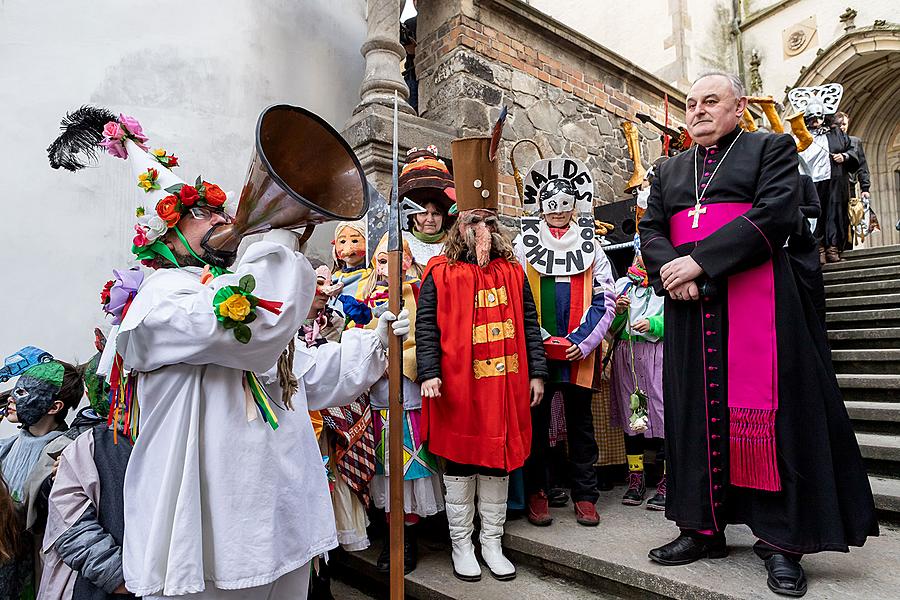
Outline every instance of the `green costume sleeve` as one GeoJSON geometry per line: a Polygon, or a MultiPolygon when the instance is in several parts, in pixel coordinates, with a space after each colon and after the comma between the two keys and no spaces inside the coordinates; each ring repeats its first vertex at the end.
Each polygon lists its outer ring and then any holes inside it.
{"type": "Polygon", "coordinates": [[[650,324],[650,328],[649,333],[660,338],[663,337],[664,327],[664,315],[657,315],[647,318],[650,324]]]}
{"type": "Polygon", "coordinates": [[[627,311],[621,314],[616,314],[608,331],[615,332],[615,337],[625,339],[622,335],[625,331],[625,322],[628,315],[627,311]]]}

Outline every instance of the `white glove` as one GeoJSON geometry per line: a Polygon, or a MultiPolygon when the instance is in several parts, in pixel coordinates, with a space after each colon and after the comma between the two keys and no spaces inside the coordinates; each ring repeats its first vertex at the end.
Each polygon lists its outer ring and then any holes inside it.
{"type": "Polygon", "coordinates": [[[385,311],[379,318],[375,333],[383,347],[387,349],[388,343],[388,328],[390,323],[393,334],[403,339],[410,333],[410,326],[409,311],[404,308],[398,316],[389,311],[385,311]]]}

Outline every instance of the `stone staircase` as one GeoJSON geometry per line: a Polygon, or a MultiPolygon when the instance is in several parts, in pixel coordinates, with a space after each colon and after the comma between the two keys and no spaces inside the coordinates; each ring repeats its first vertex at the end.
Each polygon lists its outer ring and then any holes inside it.
{"type": "Polygon", "coordinates": [[[855,429],[862,453],[866,461],[877,506],[882,517],[893,522],[900,520],[900,245],[879,248],[865,249],[845,253],[843,262],[826,265],[824,269],[827,303],[827,320],[834,364],[847,408],[855,429]]]}
{"type": "MultiPolygon", "coordinates": [[[[701,561],[684,568],[663,567],[648,560],[647,550],[671,540],[675,529],[662,513],[620,505],[622,487],[602,494],[597,506],[602,520],[598,528],[577,526],[571,505],[553,510],[554,525],[544,528],[533,527],[524,518],[507,523],[503,546],[517,566],[519,575],[514,582],[496,582],[486,573],[480,583],[462,583],[452,576],[445,524],[439,516],[425,521],[432,533],[420,536],[420,566],[406,578],[406,597],[427,600],[520,600],[539,598],[618,600],[678,598],[696,600],[768,600],[774,597],[766,588],[762,563],[751,551],[755,538],[743,525],[728,527],[729,560],[701,561]]],[[[900,520],[900,246],[846,252],[845,261],[825,267],[829,333],[837,376],[869,473],[877,507],[884,523],[880,537],[869,539],[864,547],[843,556],[823,552],[803,558],[810,581],[810,597],[831,599],[862,598],[869,600],[896,600],[900,586],[900,573],[894,558],[900,548],[900,531],[895,526],[900,520]]],[[[347,598],[387,598],[387,577],[374,569],[380,544],[377,540],[373,548],[356,554],[336,553],[336,577],[348,585],[366,591],[347,598]]]]}

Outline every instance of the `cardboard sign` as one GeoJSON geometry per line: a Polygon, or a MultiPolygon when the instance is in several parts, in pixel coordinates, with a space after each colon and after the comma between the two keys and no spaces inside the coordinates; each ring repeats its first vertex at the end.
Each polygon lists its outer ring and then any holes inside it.
{"type": "Polygon", "coordinates": [[[526,260],[543,276],[569,276],[581,273],[593,266],[595,251],[594,239],[595,235],[593,217],[589,215],[580,215],[562,238],[557,238],[551,234],[545,221],[539,217],[522,217],[521,222],[521,233],[520,240],[525,252],[526,260]]]}
{"type": "Polygon", "coordinates": [[[525,215],[535,215],[540,213],[539,193],[542,187],[550,180],[561,178],[569,179],[576,190],[576,213],[591,213],[593,206],[594,183],[589,170],[585,164],[577,159],[566,157],[544,159],[537,161],[528,172],[523,182],[524,200],[523,208],[525,215]]]}

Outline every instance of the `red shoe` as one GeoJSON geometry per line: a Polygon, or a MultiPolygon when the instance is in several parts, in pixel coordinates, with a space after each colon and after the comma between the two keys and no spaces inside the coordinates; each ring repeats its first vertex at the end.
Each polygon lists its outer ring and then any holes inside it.
{"type": "Polygon", "coordinates": [[[528,503],[528,513],[527,518],[533,525],[540,526],[549,526],[552,522],[552,518],[549,512],[548,498],[545,492],[542,490],[529,496],[528,503]]]}
{"type": "Polygon", "coordinates": [[[577,516],[576,521],[580,524],[586,526],[598,526],[600,519],[594,503],[589,501],[575,501],[575,511],[577,516]]]}

